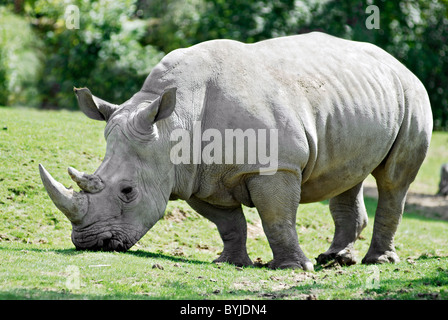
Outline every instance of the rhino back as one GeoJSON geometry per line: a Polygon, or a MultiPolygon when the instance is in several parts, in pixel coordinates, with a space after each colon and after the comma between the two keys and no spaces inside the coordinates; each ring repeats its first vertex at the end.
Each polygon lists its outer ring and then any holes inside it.
{"type": "MultiPolygon", "coordinates": [[[[384,160],[396,139],[404,118],[418,111],[407,109],[405,93],[409,88],[426,93],[420,82],[402,65],[390,55],[373,45],[340,39],[320,33],[310,34],[272,39],[253,44],[245,44],[229,40],[214,40],[185,49],[177,50],[167,55],[148,77],[142,91],[160,93],[165,88],[174,86],[178,87],[178,101],[176,109],[176,124],[191,129],[192,121],[202,121],[202,130],[213,128],[224,132],[226,128],[257,129],[278,129],[279,139],[278,170],[293,171],[302,176],[302,202],[310,202],[332,197],[359,183],[384,160]]],[[[225,174],[224,180],[241,181],[234,177],[255,171],[254,165],[233,165],[225,169],[207,168],[216,177],[216,172],[222,170],[225,174]]],[[[206,188],[208,195],[216,191],[212,183],[206,188]]]]}

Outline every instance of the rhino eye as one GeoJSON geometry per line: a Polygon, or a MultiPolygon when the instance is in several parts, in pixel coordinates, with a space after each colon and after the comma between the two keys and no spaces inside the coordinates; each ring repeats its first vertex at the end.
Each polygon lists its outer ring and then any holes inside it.
{"type": "Polygon", "coordinates": [[[126,195],[130,194],[131,192],[132,194],[133,188],[129,186],[130,187],[126,187],[121,190],[122,193],[126,195]]]}
{"type": "Polygon", "coordinates": [[[119,191],[121,192],[120,197],[124,202],[130,202],[134,200],[136,198],[137,194],[136,190],[134,187],[130,186],[125,186],[119,191]]]}

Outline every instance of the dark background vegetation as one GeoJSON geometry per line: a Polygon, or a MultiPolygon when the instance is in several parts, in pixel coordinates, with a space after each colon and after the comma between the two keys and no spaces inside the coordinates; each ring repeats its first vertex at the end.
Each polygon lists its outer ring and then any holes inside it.
{"type": "Polygon", "coordinates": [[[426,87],[432,103],[436,129],[448,129],[448,0],[408,0],[392,1],[372,0],[368,1],[348,0],[331,1],[305,0],[258,0],[254,1],[226,0],[25,0],[0,0],[0,105],[17,105],[44,108],[76,108],[76,101],[72,92],[73,86],[88,86],[96,95],[115,103],[121,103],[138,91],[149,72],[165,54],[177,48],[190,46],[203,41],[219,38],[227,38],[248,42],[254,42],[273,37],[296,34],[317,30],[348,39],[371,42],[385,49],[401,61],[419,77],[426,87]],[[79,7],[80,29],[67,29],[66,24],[66,7],[71,4],[79,7]],[[372,4],[380,9],[380,29],[367,29],[365,20],[372,14],[365,9],[372,4]]]}

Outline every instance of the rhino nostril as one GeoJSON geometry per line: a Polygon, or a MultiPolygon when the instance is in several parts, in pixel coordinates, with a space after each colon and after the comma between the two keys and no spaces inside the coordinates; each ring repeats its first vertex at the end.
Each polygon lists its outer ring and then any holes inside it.
{"type": "Polygon", "coordinates": [[[103,243],[101,247],[107,250],[107,249],[113,249],[111,248],[110,248],[111,240],[111,238],[107,238],[109,239],[103,239],[102,243],[103,241],[103,243]]]}
{"type": "Polygon", "coordinates": [[[111,232],[105,232],[99,237],[96,245],[100,250],[103,249],[107,250],[109,247],[112,236],[113,236],[111,232]]]}

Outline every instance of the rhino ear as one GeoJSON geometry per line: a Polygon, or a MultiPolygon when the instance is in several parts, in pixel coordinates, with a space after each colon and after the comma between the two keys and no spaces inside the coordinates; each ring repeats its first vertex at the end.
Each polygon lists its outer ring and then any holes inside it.
{"type": "Polygon", "coordinates": [[[154,122],[164,119],[170,116],[174,110],[176,105],[176,94],[177,88],[172,88],[165,90],[161,97],[161,101],[159,105],[158,112],[154,120],[154,122]]]}
{"type": "Polygon", "coordinates": [[[77,97],[79,106],[86,116],[92,119],[97,120],[107,121],[110,117],[119,107],[119,106],[108,102],[96,97],[92,94],[88,88],[74,88],[74,91],[77,97]]]}
{"type": "Polygon", "coordinates": [[[170,88],[165,90],[162,94],[150,107],[152,110],[152,114],[154,114],[152,121],[154,123],[169,117],[174,110],[176,103],[176,94],[177,88],[170,88]]]}
{"type": "Polygon", "coordinates": [[[138,128],[140,132],[144,132],[149,128],[156,122],[164,119],[170,116],[174,110],[176,103],[176,88],[171,88],[164,91],[161,96],[151,103],[140,109],[136,116],[136,119],[134,119],[134,125],[138,128]]]}

